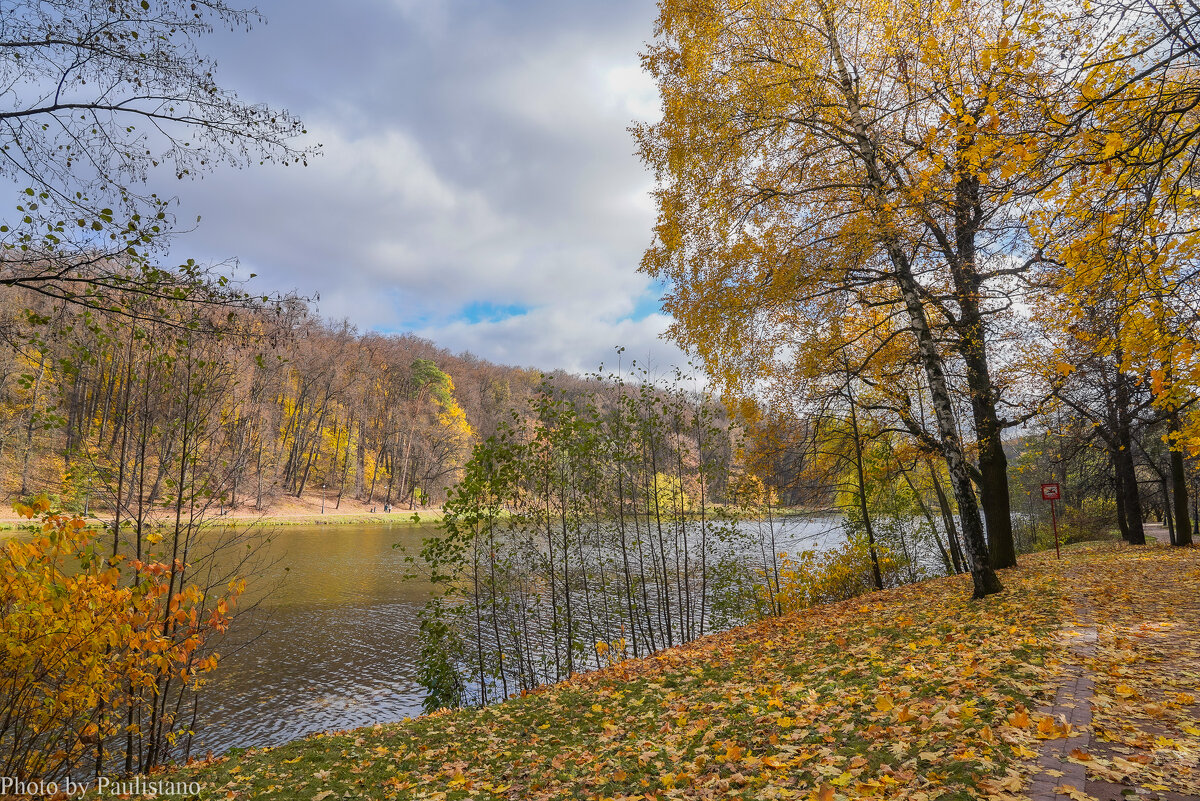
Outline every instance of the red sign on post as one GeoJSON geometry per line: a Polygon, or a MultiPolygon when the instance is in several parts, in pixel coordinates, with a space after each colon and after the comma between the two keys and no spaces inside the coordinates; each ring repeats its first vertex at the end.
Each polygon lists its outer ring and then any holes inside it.
{"type": "Polygon", "coordinates": [[[1061,558],[1059,539],[1057,531],[1057,527],[1055,507],[1055,501],[1060,499],[1060,487],[1058,483],[1041,483],[1042,499],[1050,502],[1052,522],[1053,527],[1057,558],[1061,558]]]}

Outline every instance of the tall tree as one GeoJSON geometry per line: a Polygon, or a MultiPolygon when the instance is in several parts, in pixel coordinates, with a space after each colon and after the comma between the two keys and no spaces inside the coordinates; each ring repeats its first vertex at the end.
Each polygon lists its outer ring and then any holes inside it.
{"type": "MultiPolygon", "coordinates": [[[[979,368],[968,382],[973,406],[995,415],[996,391],[988,376],[981,304],[983,273],[973,238],[986,218],[968,189],[992,174],[1014,176],[997,138],[963,147],[961,139],[979,127],[961,98],[950,93],[947,110],[935,103],[936,79],[949,65],[939,49],[956,43],[940,33],[919,52],[907,55],[893,48],[905,26],[935,16],[960,19],[949,5],[881,3],[846,9],[825,2],[736,4],[715,0],[699,3],[663,3],[656,45],[644,59],[662,91],[665,113],[662,123],[637,129],[643,155],[658,177],[659,224],[642,268],[670,283],[667,306],[677,319],[673,332],[682,343],[697,350],[713,373],[733,385],[745,360],[732,352],[744,348],[760,366],[775,356],[761,316],[768,306],[791,305],[811,328],[822,324],[832,296],[878,287],[870,301],[889,305],[904,323],[930,387],[941,452],[947,461],[980,596],[1000,590],[989,560],[966,451],[962,442],[939,333],[941,313],[951,321],[963,359],[979,368]],[[958,278],[949,303],[944,303],[929,272],[947,268],[958,278]],[[925,246],[926,233],[948,219],[955,225],[940,251],[925,246]]],[[[946,85],[959,92],[983,90],[979,83],[957,78],[946,85]]],[[[984,495],[1007,515],[1006,493],[989,491],[984,495]]],[[[985,460],[998,454],[999,431],[981,450],[985,460]]],[[[989,107],[1000,101],[994,86],[982,94],[989,107]]],[[[997,524],[992,532],[1003,539],[1005,526],[997,524]]],[[[978,420],[977,434],[992,436],[978,420]]]]}

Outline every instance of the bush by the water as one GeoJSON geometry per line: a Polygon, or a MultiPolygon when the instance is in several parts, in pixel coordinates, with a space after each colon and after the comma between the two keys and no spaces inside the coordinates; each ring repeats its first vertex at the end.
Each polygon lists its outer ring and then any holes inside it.
{"type": "Polygon", "coordinates": [[[113,557],[79,517],[50,513],[50,502],[44,497],[28,505],[17,504],[17,512],[27,518],[41,517],[34,537],[16,537],[0,546],[0,774],[27,781],[58,778],[105,759],[105,743],[109,738],[166,753],[165,741],[174,737],[176,711],[159,702],[168,683],[196,686],[216,665],[218,656],[203,649],[208,636],[229,626],[232,602],[242,589],[240,583],[209,607],[201,590],[181,582],[181,563],[144,562],[113,557]]]}
{"type": "MultiPolygon", "coordinates": [[[[779,589],[774,600],[783,613],[793,612],[817,605],[846,599],[869,592],[874,588],[872,574],[871,547],[865,536],[855,534],[841,545],[822,551],[807,550],[795,557],[784,558],[781,563],[779,589]]],[[[874,548],[883,577],[895,576],[901,565],[886,547],[876,544],[874,548]]]]}

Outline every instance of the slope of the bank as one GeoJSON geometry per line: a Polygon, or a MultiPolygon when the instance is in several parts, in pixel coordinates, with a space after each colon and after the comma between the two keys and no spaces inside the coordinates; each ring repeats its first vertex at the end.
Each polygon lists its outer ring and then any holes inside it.
{"type": "MultiPolygon", "coordinates": [[[[355,500],[348,499],[337,508],[332,501],[322,505],[320,495],[297,498],[276,499],[261,510],[249,505],[218,513],[210,510],[203,516],[204,526],[245,527],[249,526],[330,525],[404,525],[416,522],[437,522],[443,518],[441,507],[414,510],[392,507],[385,513],[383,503],[368,504],[355,500]]],[[[28,521],[15,515],[11,509],[0,510],[0,531],[16,530],[30,526],[28,521]]],[[[92,516],[86,518],[90,527],[111,527],[112,519],[111,513],[94,510],[92,516]]],[[[172,526],[173,520],[169,515],[151,525],[172,526]]]]}
{"type": "MultiPolygon", "coordinates": [[[[1050,700],[1071,656],[1060,635],[1077,601],[1096,577],[1120,573],[1123,581],[1157,582],[1186,591],[1198,578],[1197,549],[1145,551],[1105,546],[1023,559],[1020,570],[1004,571],[1005,593],[972,603],[967,577],[933,580],[730,631],[642,660],[632,660],[491,708],[442,712],[393,725],[315,736],[276,749],[254,750],[153,778],[200,783],[203,798],[283,798],[310,801],[345,798],[663,799],[670,798],[798,798],[832,801],[859,798],[1019,798],[1026,790],[1042,743],[1069,735],[1068,727],[1036,710],[1050,700]]],[[[1097,762],[1087,769],[1114,764],[1074,751],[1069,759],[1097,762]]],[[[1157,751],[1139,764],[1152,765],[1157,751]]]]}
{"type": "Polygon", "coordinates": [[[169,775],[174,782],[200,781],[204,797],[323,799],[351,797],[442,798],[819,798],[904,796],[917,799],[992,792],[1021,786],[1021,763],[1034,753],[1038,729],[1033,709],[1052,695],[1060,649],[1054,637],[1064,613],[1064,595],[1055,566],[1040,556],[1005,574],[1006,592],[983,602],[971,602],[966,577],[934,580],[715,635],[646,660],[632,660],[494,707],[440,713],[386,726],[315,737],[270,750],[254,750],[169,775]]]}

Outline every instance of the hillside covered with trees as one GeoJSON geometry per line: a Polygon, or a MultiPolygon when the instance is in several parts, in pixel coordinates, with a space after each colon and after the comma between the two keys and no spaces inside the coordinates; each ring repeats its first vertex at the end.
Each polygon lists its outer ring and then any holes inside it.
{"type": "MultiPolygon", "coordinates": [[[[495,365],[466,354],[452,354],[419,337],[358,332],[351,324],[323,321],[298,300],[238,312],[229,319],[177,304],[170,315],[153,317],[89,309],[10,290],[2,310],[6,340],[0,370],[0,402],[5,410],[0,435],[0,464],[4,494],[11,500],[48,491],[70,509],[110,518],[115,508],[161,507],[175,496],[181,457],[187,463],[185,480],[210,515],[221,509],[266,510],[282,498],[326,493],[331,510],[350,498],[367,505],[417,507],[441,503],[477,441],[490,435],[514,408],[523,409],[543,379],[540,371],[495,365]]],[[[560,374],[558,382],[579,391],[588,381],[560,374]]]]}

